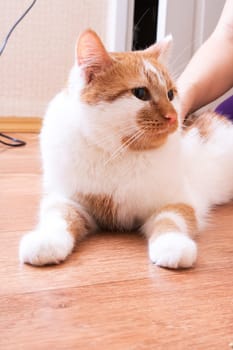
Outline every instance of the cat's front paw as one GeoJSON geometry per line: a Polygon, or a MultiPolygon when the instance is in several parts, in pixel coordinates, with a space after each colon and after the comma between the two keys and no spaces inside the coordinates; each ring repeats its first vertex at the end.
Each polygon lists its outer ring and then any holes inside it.
{"type": "Polygon", "coordinates": [[[51,233],[41,232],[40,230],[36,230],[29,233],[24,236],[21,240],[19,250],[19,257],[21,262],[39,266],[51,264],[57,264],[65,260],[66,258],[71,252],[74,246],[74,238],[66,231],[57,232],[51,233]]]}
{"type": "Polygon", "coordinates": [[[195,263],[197,255],[197,247],[195,242],[187,236],[180,233],[173,232],[169,233],[163,234],[154,239],[149,242],[149,255],[152,262],[159,266],[164,267],[175,269],[178,268],[187,268],[191,267],[195,263]]]}

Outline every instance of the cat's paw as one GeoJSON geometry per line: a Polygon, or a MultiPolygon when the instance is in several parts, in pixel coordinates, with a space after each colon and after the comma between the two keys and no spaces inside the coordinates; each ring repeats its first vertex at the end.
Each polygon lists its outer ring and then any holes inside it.
{"type": "Polygon", "coordinates": [[[71,252],[74,246],[74,238],[67,231],[63,231],[51,233],[41,232],[40,230],[36,230],[28,233],[21,239],[19,250],[19,254],[20,262],[39,266],[51,264],[57,264],[65,260],[66,258],[71,252]]]}
{"type": "Polygon", "coordinates": [[[149,242],[149,255],[152,262],[159,266],[175,269],[178,268],[187,268],[191,267],[195,263],[197,256],[197,247],[195,242],[187,236],[183,234],[179,233],[170,233],[162,234],[155,239],[149,242]]]}

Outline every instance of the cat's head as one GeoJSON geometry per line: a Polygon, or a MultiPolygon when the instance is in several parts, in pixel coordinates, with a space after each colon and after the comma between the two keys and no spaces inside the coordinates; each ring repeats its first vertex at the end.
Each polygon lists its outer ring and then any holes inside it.
{"type": "Polygon", "coordinates": [[[73,72],[72,85],[75,85],[74,79],[82,79],[79,91],[79,97],[82,111],[81,126],[87,138],[107,150],[113,151],[118,148],[127,149],[131,151],[139,151],[153,149],[159,147],[165,143],[169,135],[177,130],[179,123],[176,107],[177,103],[177,90],[163,63],[171,42],[170,36],[145,50],[121,53],[108,53],[97,34],[91,30],[86,30],[79,38],[76,50],[76,69],[79,74],[73,72]]]}

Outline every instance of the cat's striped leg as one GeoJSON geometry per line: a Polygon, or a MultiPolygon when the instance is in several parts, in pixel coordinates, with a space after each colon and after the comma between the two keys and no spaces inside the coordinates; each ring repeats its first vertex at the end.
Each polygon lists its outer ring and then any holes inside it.
{"type": "Polygon", "coordinates": [[[76,203],[56,196],[50,195],[42,200],[39,223],[35,230],[26,234],[22,239],[20,243],[19,256],[21,262],[36,265],[57,264],[65,260],[68,255],[72,252],[76,240],[80,239],[95,227],[92,220],[82,207],[76,203]]]}
{"type": "Polygon", "coordinates": [[[173,205],[168,205],[162,208],[154,215],[150,217],[143,227],[143,230],[147,235],[149,242],[149,255],[152,262],[160,266],[170,268],[186,268],[190,267],[195,263],[197,255],[197,247],[192,238],[197,231],[197,222],[194,209],[190,206],[185,204],[171,204],[173,205]]]}

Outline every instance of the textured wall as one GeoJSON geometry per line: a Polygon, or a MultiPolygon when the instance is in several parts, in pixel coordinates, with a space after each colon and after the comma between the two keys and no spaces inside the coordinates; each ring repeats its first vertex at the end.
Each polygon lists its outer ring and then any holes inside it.
{"type": "MultiPolygon", "coordinates": [[[[19,25],[12,35],[4,52],[0,59],[0,116],[43,116],[47,104],[53,95],[60,90],[66,81],[68,73],[74,61],[74,45],[81,30],[91,27],[99,33],[105,42],[107,41],[107,25],[109,25],[109,11],[112,0],[38,0],[34,7],[19,25]]],[[[30,4],[32,0],[0,0],[0,43],[12,25],[30,4]]]]}

